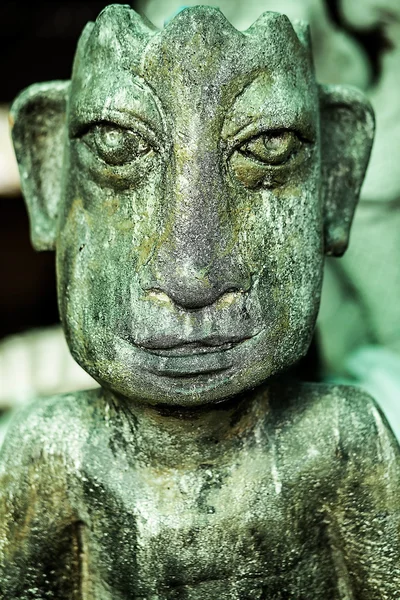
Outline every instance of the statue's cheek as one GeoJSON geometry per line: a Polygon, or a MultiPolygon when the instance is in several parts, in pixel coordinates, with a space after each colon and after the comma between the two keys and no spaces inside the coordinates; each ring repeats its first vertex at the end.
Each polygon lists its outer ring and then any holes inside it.
{"type": "MultiPolygon", "coordinates": [[[[65,250],[77,259],[80,246],[84,246],[87,254],[97,255],[103,270],[110,264],[120,265],[121,270],[125,262],[133,269],[138,262],[145,260],[148,253],[149,241],[156,238],[159,233],[159,216],[162,207],[163,171],[159,157],[154,155],[145,157],[135,165],[126,165],[124,173],[110,172],[116,169],[106,165],[101,168],[101,162],[90,155],[90,151],[85,148],[85,143],[72,150],[70,160],[70,170],[74,170],[77,175],[69,180],[65,195],[65,211],[61,218],[60,227],[63,239],[72,240],[65,250]]],[[[59,245],[63,247],[63,240],[59,245]]]]}
{"type": "Polygon", "coordinates": [[[285,323],[285,328],[295,327],[295,321],[313,315],[318,302],[320,281],[323,258],[322,233],[322,218],[317,185],[311,180],[309,186],[302,189],[296,184],[277,190],[266,190],[256,193],[247,192],[242,198],[233,214],[238,225],[240,253],[243,261],[249,266],[252,278],[251,304],[258,306],[264,320],[270,322],[275,319],[285,323]]]}

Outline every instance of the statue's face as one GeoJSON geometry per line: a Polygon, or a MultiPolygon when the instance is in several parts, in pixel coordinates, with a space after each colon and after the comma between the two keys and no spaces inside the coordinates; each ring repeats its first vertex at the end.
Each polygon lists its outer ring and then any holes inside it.
{"type": "Polygon", "coordinates": [[[245,34],[235,31],[218,11],[206,7],[182,11],[161,33],[148,29],[133,12],[119,7],[102,15],[80,43],[71,86],[68,117],[69,142],[65,159],[63,210],[57,244],[60,311],[72,352],[85,369],[105,386],[130,398],[140,398],[150,402],[189,405],[218,401],[262,382],[303,356],[309,344],[318,308],[323,260],[320,179],[318,95],[308,51],[285,18],[271,13],[245,34]]]}

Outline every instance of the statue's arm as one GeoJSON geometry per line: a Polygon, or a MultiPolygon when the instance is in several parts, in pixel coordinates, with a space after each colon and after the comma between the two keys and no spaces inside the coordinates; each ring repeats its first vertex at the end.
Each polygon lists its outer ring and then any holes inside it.
{"type": "Polygon", "coordinates": [[[385,419],[372,399],[364,393],[356,391],[348,401],[349,410],[343,415],[341,431],[341,449],[343,469],[343,477],[338,491],[336,520],[344,563],[347,571],[344,576],[350,583],[355,598],[366,600],[394,600],[400,592],[400,449],[385,419]]]}
{"type": "Polygon", "coordinates": [[[51,433],[52,427],[48,420],[30,414],[17,421],[8,433],[0,454],[0,598],[6,600],[31,600],[48,597],[69,598],[78,598],[74,573],[74,562],[79,551],[75,534],[62,457],[51,433]]]}

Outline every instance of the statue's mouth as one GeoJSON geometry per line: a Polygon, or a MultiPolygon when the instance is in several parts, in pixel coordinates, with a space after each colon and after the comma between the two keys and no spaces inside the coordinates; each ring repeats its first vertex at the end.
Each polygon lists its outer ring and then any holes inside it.
{"type": "Polygon", "coordinates": [[[247,337],[243,338],[233,337],[210,336],[206,338],[194,340],[186,340],[173,337],[161,337],[143,342],[138,347],[152,357],[153,361],[147,368],[152,372],[158,375],[175,378],[186,378],[216,375],[231,368],[233,364],[233,357],[229,351],[233,350],[246,340],[251,339],[247,337]]]}
{"type": "Polygon", "coordinates": [[[189,357],[198,355],[209,354],[231,350],[243,341],[244,339],[231,341],[221,341],[221,343],[214,343],[199,341],[192,341],[177,343],[169,346],[164,344],[159,346],[153,345],[148,346],[142,345],[140,347],[150,353],[162,357],[189,357]]]}

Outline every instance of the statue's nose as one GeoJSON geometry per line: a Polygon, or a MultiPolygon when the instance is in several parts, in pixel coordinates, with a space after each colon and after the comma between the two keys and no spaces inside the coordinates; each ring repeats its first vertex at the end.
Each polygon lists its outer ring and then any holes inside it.
{"type": "Polygon", "coordinates": [[[184,176],[177,178],[180,183],[171,186],[175,193],[164,200],[170,209],[165,221],[160,244],[156,246],[149,261],[141,274],[141,284],[144,289],[161,292],[169,297],[176,305],[188,309],[199,309],[213,304],[227,293],[237,293],[249,291],[251,283],[251,277],[240,256],[237,241],[238,234],[232,222],[228,204],[228,195],[216,164],[209,161],[204,164],[195,164],[190,170],[187,163],[184,176]]]}
{"type": "Polygon", "coordinates": [[[246,292],[250,286],[250,277],[245,274],[238,263],[235,264],[235,255],[214,258],[211,263],[207,260],[202,261],[199,254],[177,259],[175,252],[168,256],[166,253],[160,253],[143,285],[146,291],[161,292],[170,298],[175,305],[187,309],[198,309],[212,305],[227,294],[246,292]]]}

